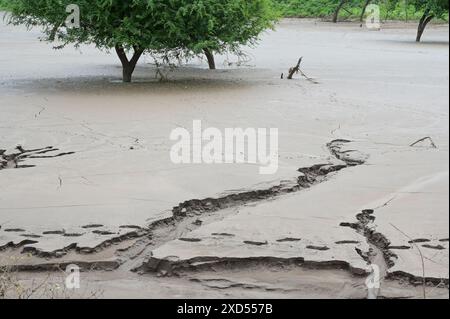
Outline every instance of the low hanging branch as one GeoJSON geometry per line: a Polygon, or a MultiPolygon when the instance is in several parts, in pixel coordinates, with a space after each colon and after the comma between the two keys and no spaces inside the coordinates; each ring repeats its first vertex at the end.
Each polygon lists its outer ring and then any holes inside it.
{"type": "MultiPolygon", "coordinates": [[[[293,67],[292,66],[289,70],[287,79],[290,80],[292,80],[295,74],[299,74],[305,78],[307,80],[315,84],[316,84],[320,83],[318,82],[312,78],[308,77],[301,69],[301,64],[303,60],[303,57],[301,57],[298,61],[297,65],[293,67]]],[[[284,74],[282,74],[281,76],[282,80],[284,78],[284,74]]]]}

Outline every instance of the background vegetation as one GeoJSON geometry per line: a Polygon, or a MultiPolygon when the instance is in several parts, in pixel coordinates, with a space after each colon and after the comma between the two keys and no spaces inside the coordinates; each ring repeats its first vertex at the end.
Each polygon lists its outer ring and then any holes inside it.
{"type": "MultiPolygon", "coordinates": [[[[312,18],[322,18],[324,19],[331,18],[337,5],[338,0],[273,0],[275,6],[282,16],[289,17],[312,18]]],[[[423,10],[417,8],[414,4],[414,0],[376,0],[371,2],[380,5],[382,20],[419,20],[423,14],[423,10]]],[[[349,20],[358,19],[361,13],[362,7],[364,4],[364,0],[349,0],[340,13],[340,20],[349,20]]],[[[0,9],[7,9],[8,0],[0,0],[0,9]]],[[[448,13],[443,16],[443,21],[448,21],[448,13]]]]}
{"type": "Polygon", "coordinates": [[[6,9],[7,5],[7,0],[0,0],[0,9],[6,9]]]}
{"type": "MultiPolygon", "coordinates": [[[[331,18],[338,4],[339,0],[274,0],[279,11],[280,10],[283,16],[288,17],[315,18],[331,18]]],[[[379,4],[381,11],[381,18],[384,20],[419,20],[422,16],[424,11],[416,6],[413,0],[376,0],[371,3],[379,4]]],[[[340,20],[355,20],[359,18],[365,2],[364,0],[349,0],[344,6],[339,15],[340,20]]],[[[443,18],[448,20],[448,14],[443,18]]]]}

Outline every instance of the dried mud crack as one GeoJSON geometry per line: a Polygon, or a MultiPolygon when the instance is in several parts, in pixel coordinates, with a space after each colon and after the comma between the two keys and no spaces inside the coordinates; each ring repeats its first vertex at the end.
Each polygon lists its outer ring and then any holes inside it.
{"type": "Polygon", "coordinates": [[[305,260],[305,258],[301,257],[286,258],[270,257],[262,257],[233,258],[205,257],[198,257],[187,260],[178,261],[176,258],[167,258],[162,260],[150,259],[145,266],[138,269],[142,272],[146,272],[155,274],[159,277],[171,276],[178,277],[194,273],[210,272],[219,273],[223,270],[250,270],[256,267],[268,269],[273,268],[277,268],[283,270],[287,270],[291,268],[299,268],[315,270],[344,270],[356,276],[367,276],[366,272],[360,269],[353,268],[349,262],[339,260],[318,262],[305,260]]]}
{"type": "MultiPolygon", "coordinates": [[[[187,226],[189,232],[206,222],[211,222],[220,218],[222,212],[229,208],[238,207],[266,200],[272,200],[282,195],[296,192],[313,187],[313,186],[326,181],[334,174],[346,168],[364,164],[367,156],[355,151],[343,151],[344,146],[352,141],[339,139],[328,143],[327,147],[338,163],[317,164],[310,167],[301,168],[297,170],[302,174],[293,181],[283,182],[279,185],[263,190],[258,190],[229,195],[219,198],[209,198],[201,200],[196,199],[187,201],[173,208],[172,212],[173,216],[169,218],[155,223],[150,226],[150,235],[151,241],[148,245],[148,254],[145,261],[133,270],[144,272],[162,272],[170,275],[176,267],[186,268],[186,265],[175,260],[160,260],[152,257],[151,251],[172,240],[180,239],[175,234],[185,234],[187,226]],[[195,223],[202,217],[201,223],[195,223]]],[[[314,263],[317,268],[333,266],[332,267],[349,269],[354,273],[361,274],[361,270],[352,269],[347,262],[338,262],[314,263]]],[[[245,241],[246,245],[263,246],[268,242],[261,242],[245,241]]],[[[320,251],[328,250],[328,247],[314,247],[309,248],[320,251]]],[[[227,262],[227,260],[217,259],[208,261],[208,263],[227,262]]],[[[287,238],[279,241],[298,241],[302,239],[287,238]]],[[[195,259],[189,263],[192,268],[192,263],[197,264],[195,259]]],[[[284,263],[281,258],[277,263],[284,263]]],[[[230,237],[234,234],[225,234],[230,237]]],[[[305,264],[304,259],[301,264],[305,264]]],[[[235,264],[236,260],[231,261],[235,264]]]]}
{"type": "MultiPolygon", "coordinates": [[[[408,250],[413,248],[410,246],[392,246],[390,241],[386,236],[376,230],[375,220],[376,222],[375,210],[371,209],[367,209],[356,215],[357,222],[344,222],[339,225],[343,227],[350,227],[366,238],[371,247],[370,251],[366,252],[358,250],[359,255],[370,264],[374,264],[379,266],[383,280],[389,280],[406,281],[413,285],[421,285],[426,284],[442,286],[443,285],[448,288],[449,280],[444,278],[422,277],[415,276],[401,271],[389,272],[390,269],[395,266],[398,255],[394,253],[394,250],[408,250]],[[380,254],[382,257],[380,260],[380,254]]],[[[439,245],[435,246],[429,245],[423,245],[422,247],[437,250],[446,248],[439,245]]],[[[431,241],[427,239],[415,239],[408,243],[425,243],[431,241]]]]}
{"type": "MultiPolygon", "coordinates": [[[[126,270],[153,272],[159,268],[152,256],[153,250],[172,240],[180,240],[194,242],[200,241],[195,238],[189,238],[189,233],[205,224],[213,222],[235,212],[229,209],[269,200],[273,200],[282,195],[300,191],[326,181],[336,173],[346,168],[364,164],[366,156],[356,151],[343,151],[344,146],[352,141],[346,140],[335,140],[327,144],[328,149],[335,159],[326,163],[298,169],[301,175],[290,181],[283,181],[279,185],[261,190],[255,190],[231,194],[218,198],[195,199],[184,202],[173,208],[169,217],[155,221],[146,228],[134,229],[130,232],[108,240],[93,248],[78,247],[76,243],[57,251],[45,252],[28,245],[37,241],[24,241],[18,245],[10,243],[0,249],[3,250],[22,247],[22,253],[30,254],[39,258],[46,258],[48,262],[44,265],[28,266],[22,266],[27,270],[36,270],[57,268],[61,265],[66,263],[65,256],[74,253],[81,256],[74,259],[72,254],[70,262],[77,263],[77,259],[83,260],[82,255],[94,255],[107,250],[111,250],[116,263],[115,268],[120,267],[126,270]],[[115,250],[115,246],[128,241],[131,245],[115,250]]],[[[329,262],[321,264],[313,264],[318,268],[324,267],[351,268],[347,262],[329,262]]],[[[84,268],[89,269],[101,267],[101,262],[96,261],[92,263],[85,263],[84,268]]],[[[265,243],[253,242],[247,242],[248,245],[264,246],[265,243]]],[[[103,225],[86,225],[84,229],[95,228],[103,225]]],[[[310,249],[325,250],[329,247],[312,247],[310,249]]],[[[301,239],[291,239],[286,238],[281,241],[296,241],[301,239]]],[[[55,149],[47,148],[39,151],[47,152],[55,149]]],[[[235,236],[232,234],[216,234],[222,236],[235,236]]],[[[361,270],[350,270],[355,273],[361,273],[361,270]]],[[[111,265],[107,262],[106,267],[110,269],[111,265]]],[[[283,259],[276,261],[283,263],[283,259]]],[[[27,154],[33,151],[26,151],[27,154]]],[[[301,264],[305,264],[304,259],[301,264]]]]}
{"type": "MultiPolygon", "coordinates": [[[[398,256],[391,251],[391,242],[382,234],[376,231],[373,223],[377,219],[374,215],[375,211],[371,209],[366,209],[368,210],[364,210],[356,216],[357,222],[350,223],[346,222],[341,223],[340,226],[345,227],[349,227],[355,230],[366,238],[368,242],[382,254],[387,268],[392,268],[395,264],[395,260],[398,256]]],[[[372,250],[373,251],[367,252],[358,252],[366,261],[371,262],[372,258],[376,252],[372,250]]]]}

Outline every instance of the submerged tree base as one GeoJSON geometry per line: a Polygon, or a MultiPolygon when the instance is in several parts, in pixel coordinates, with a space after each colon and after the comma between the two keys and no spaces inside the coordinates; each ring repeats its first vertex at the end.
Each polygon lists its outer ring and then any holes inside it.
{"type": "Polygon", "coordinates": [[[215,59],[213,53],[208,49],[204,49],[204,52],[206,56],[208,62],[209,68],[209,69],[214,70],[216,69],[215,59]]]}
{"type": "Polygon", "coordinates": [[[416,40],[416,42],[420,42],[423,34],[427,25],[433,20],[434,16],[434,14],[432,14],[431,15],[430,10],[426,10],[421,19],[419,23],[417,35],[416,40]]]}
{"type": "Polygon", "coordinates": [[[141,49],[136,47],[134,48],[134,52],[132,58],[129,60],[127,56],[124,48],[120,45],[116,45],[115,48],[118,56],[122,64],[123,70],[123,81],[124,83],[128,83],[132,82],[132,75],[134,72],[137,63],[142,55],[144,51],[144,50],[141,49]]]}

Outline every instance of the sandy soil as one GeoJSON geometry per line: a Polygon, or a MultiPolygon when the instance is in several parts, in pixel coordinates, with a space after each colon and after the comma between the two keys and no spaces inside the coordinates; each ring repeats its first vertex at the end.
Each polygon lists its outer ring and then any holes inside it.
{"type": "MultiPolygon", "coordinates": [[[[156,80],[151,58],[145,58],[136,70],[136,83],[125,85],[118,81],[121,71],[116,57],[89,47],[51,51],[51,46],[38,41],[39,32],[0,24],[0,116],[0,147],[9,155],[17,145],[32,151],[22,163],[23,169],[0,169],[0,264],[22,270],[18,279],[26,285],[35,280],[47,280],[46,272],[74,263],[86,270],[82,275],[83,292],[74,292],[74,297],[86,297],[85,291],[101,291],[103,297],[178,297],[364,298],[368,295],[364,284],[370,262],[381,267],[384,276],[379,297],[421,298],[424,259],[428,297],[448,298],[449,259],[448,134],[449,63],[448,26],[434,26],[427,30],[422,44],[414,43],[415,25],[389,24],[380,31],[369,31],[353,24],[333,24],[285,19],[274,32],[267,32],[258,47],[245,49],[250,59],[242,62],[233,57],[217,57],[222,70],[208,71],[204,60],[192,61],[173,71],[166,70],[169,81],[161,83],[156,80]],[[260,175],[255,165],[175,165],[169,160],[170,132],[177,127],[191,128],[194,119],[201,119],[205,127],[277,127],[280,131],[280,169],[275,176],[260,175]],[[279,79],[303,55],[305,73],[319,81],[318,85],[300,78],[292,81],[279,79]],[[425,141],[411,148],[413,142],[429,135],[437,147],[425,141]]],[[[57,272],[50,281],[60,282],[57,272]]]]}

